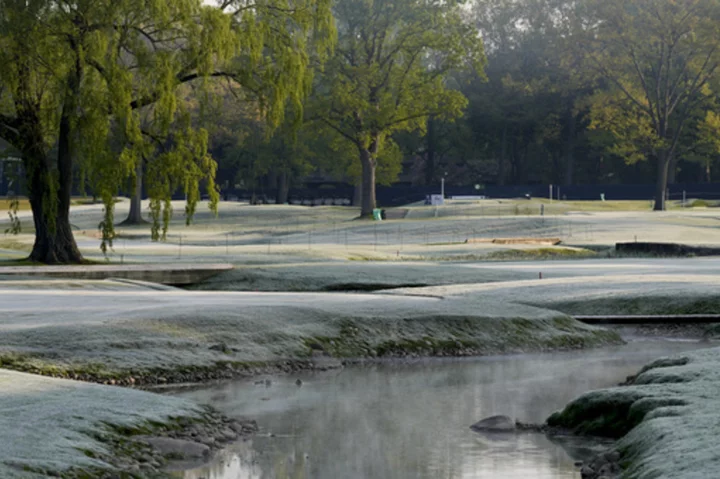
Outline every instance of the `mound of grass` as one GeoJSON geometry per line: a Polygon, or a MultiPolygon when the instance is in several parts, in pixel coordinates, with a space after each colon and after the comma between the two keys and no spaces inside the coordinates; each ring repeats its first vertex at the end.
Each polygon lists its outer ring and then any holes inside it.
{"type": "Polygon", "coordinates": [[[193,380],[247,374],[249,367],[297,362],[302,367],[314,358],[316,349],[338,359],[378,357],[479,355],[527,351],[562,350],[621,343],[616,332],[586,325],[554,311],[499,301],[483,300],[482,307],[462,297],[443,299],[400,295],[323,293],[214,293],[177,291],[142,291],[134,294],[76,289],[65,291],[55,289],[38,305],[36,291],[17,290],[6,296],[5,305],[18,311],[0,326],[1,367],[49,375],[125,383],[131,378],[148,382],[163,376],[167,382],[193,380]],[[78,316],[71,306],[83,304],[83,316],[78,316]],[[48,308],[58,311],[48,318],[48,308]]]}
{"type": "Polygon", "coordinates": [[[689,205],[689,207],[696,208],[702,208],[713,207],[717,206],[717,203],[702,199],[694,199],[689,205]]]}
{"type": "Polygon", "coordinates": [[[536,259],[541,260],[557,258],[567,259],[574,258],[586,258],[595,256],[597,253],[589,249],[581,248],[537,248],[533,249],[528,249],[506,250],[493,252],[485,256],[491,260],[525,260],[536,259]]]}
{"type": "Polygon", "coordinates": [[[718,314],[720,310],[720,297],[712,295],[700,295],[696,296],[684,295],[676,295],[671,297],[654,295],[623,297],[607,295],[607,297],[572,301],[552,301],[542,305],[572,315],[674,315],[697,314],[718,314]]]}
{"type": "Polygon", "coordinates": [[[602,435],[620,439],[617,445],[622,456],[621,463],[625,470],[623,476],[639,479],[709,477],[720,467],[720,458],[715,449],[720,421],[720,398],[714,393],[720,386],[720,347],[658,360],[647,366],[625,386],[589,392],[579,397],[548,419],[548,425],[568,429],[580,434],[602,435]]]}

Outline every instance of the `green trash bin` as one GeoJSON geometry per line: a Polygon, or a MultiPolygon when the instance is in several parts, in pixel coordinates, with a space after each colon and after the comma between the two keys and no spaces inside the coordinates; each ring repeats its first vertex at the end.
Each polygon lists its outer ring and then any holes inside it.
{"type": "Polygon", "coordinates": [[[376,208],[374,209],[373,210],[373,219],[377,221],[381,221],[382,219],[382,213],[381,209],[377,208],[376,208]]]}

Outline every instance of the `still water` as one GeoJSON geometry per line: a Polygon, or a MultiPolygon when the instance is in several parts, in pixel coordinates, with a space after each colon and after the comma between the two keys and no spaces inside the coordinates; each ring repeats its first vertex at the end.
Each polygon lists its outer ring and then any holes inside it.
{"type": "Polygon", "coordinates": [[[477,358],[461,360],[430,360],[408,365],[387,364],[348,368],[340,371],[273,378],[269,386],[252,381],[237,381],[172,393],[212,405],[228,415],[256,419],[261,429],[259,436],[232,445],[217,455],[211,463],[177,474],[186,479],[376,479],[432,478],[455,479],[577,479],[579,474],[574,462],[585,458],[599,445],[579,442],[554,443],[541,434],[485,436],[470,431],[469,425],[489,415],[503,414],[529,422],[541,422],[570,400],[586,391],[616,384],[648,362],[660,356],[700,347],[697,342],[642,339],[621,347],[579,352],[477,358]]]}

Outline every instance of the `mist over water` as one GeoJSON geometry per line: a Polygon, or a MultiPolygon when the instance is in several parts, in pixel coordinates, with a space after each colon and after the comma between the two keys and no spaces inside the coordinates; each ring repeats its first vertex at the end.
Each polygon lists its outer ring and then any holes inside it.
{"type": "Polygon", "coordinates": [[[700,347],[696,342],[640,340],[621,347],[577,352],[478,358],[458,360],[427,360],[413,364],[384,364],[309,375],[273,378],[269,386],[251,381],[237,381],[172,393],[212,405],[228,415],[256,419],[261,429],[259,436],[232,445],[217,455],[212,463],[177,474],[186,479],[386,478],[567,479],[580,477],[574,462],[587,457],[597,445],[586,441],[554,442],[539,434],[481,435],[470,430],[470,424],[490,415],[503,414],[528,422],[541,422],[573,398],[591,389],[613,386],[648,362],[660,356],[700,347]],[[301,386],[295,385],[298,377],[304,382],[301,386]]]}

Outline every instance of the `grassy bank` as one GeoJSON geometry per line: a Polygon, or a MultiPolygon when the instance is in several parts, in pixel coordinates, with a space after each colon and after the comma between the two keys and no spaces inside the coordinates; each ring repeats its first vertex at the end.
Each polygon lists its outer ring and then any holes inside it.
{"type": "Polygon", "coordinates": [[[141,477],[164,477],[162,469],[169,461],[185,458],[190,454],[206,453],[239,436],[251,434],[257,429],[253,423],[228,419],[211,410],[188,401],[125,388],[116,388],[0,370],[0,426],[3,431],[3,446],[0,450],[0,476],[9,479],[19,478],[26,479],[50,477],[80,478],[141,477]],[[167,448],[167,443],[184,447],[167,448]]]}
{"type": "Polygon", "coordinates": [[[583,395],[549,418],[548,425],[567,428],[581,434],[602,435],[619,438],[618,448],[625,471],[623,477],[642,479],[711,477],[720,466],[720,458],[715,452],[720,406],[720,399],[715,393],[720,387],[720,347],[657,360],[645,367],[624,386],[591,392],[583,395]]]}
{"type": "Polygon", "coordinates": [[[0,289],[0,299],[11,314],[0,324],[0,367],[46,375],[116,384],[145,384],[183,382],[310,368],[324,368],[341,361],[363,358],[397,358],[417,356],[457,356],[568,349],[620,343],[617,333],[585,325],[555,311],[494,300],[486,297],[420,297],[398,294],[188,292],[180,290],[143,290],[138,286],[113,290],[83,287],[83,282],[73,289],[0,289]]]}
{"type": "MultiPolygon", "coordinates": [[[[621,343],[619,336],[613,331],[588,326],[562,315],[543,318],[512,317],[498,318],[419,314],[399,320],[395,319],[325,316],[313,311],[307,311],[316,318],[300,326],[288,321],[283,327],[268,329],[263,328],[250,335],[246,329],[256,327],[240,319],[232,326],[239,331],[234,335],[225,329],[222,340],[181,339],[184,322],[156,322],[157,335],[142,342],[105,342],[105,359],[83,358],[83,354],[65,354],[57,349],[27,353],[22,346],[10,347],[6,343],[0,356],[0,367],[53,377],[66,378],[115,385],[145,385],[202,381],[335,367],[360,359],[466,356],[527,352],[572,350],[621,343]],[[159,358],[166,354],[171,357],[153,362],[146,357],[150,354],[159,358]]],[[[228,327],[205,317],[202,322],[210,328],[228,327]]],[[[79,351],[85,346],[75,343],[79,351]]]]}

